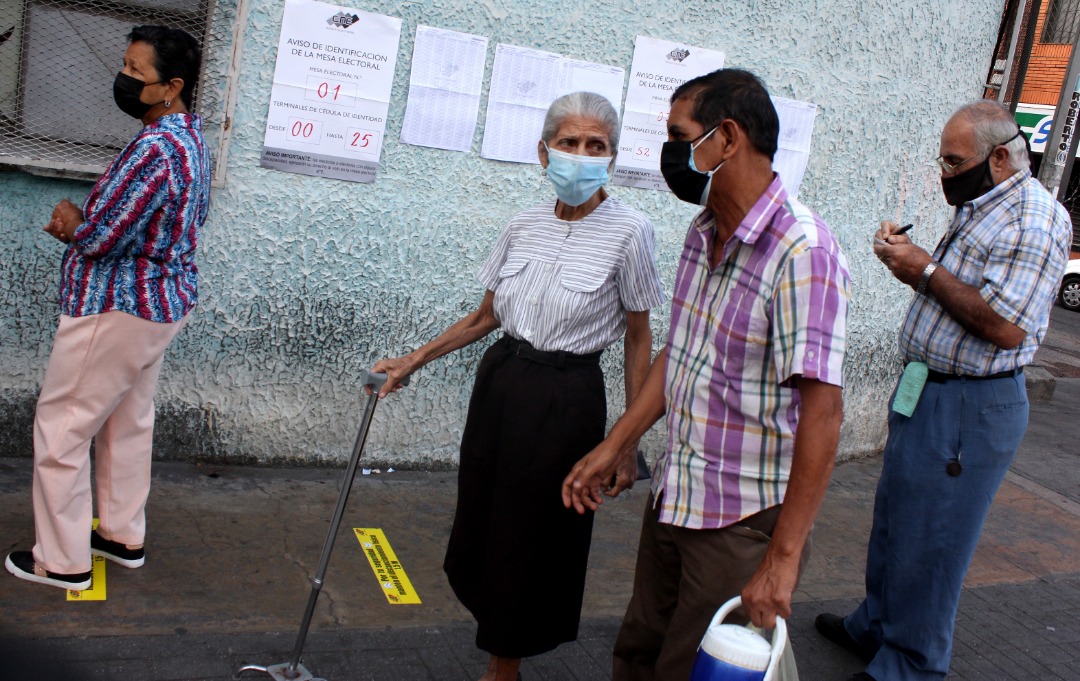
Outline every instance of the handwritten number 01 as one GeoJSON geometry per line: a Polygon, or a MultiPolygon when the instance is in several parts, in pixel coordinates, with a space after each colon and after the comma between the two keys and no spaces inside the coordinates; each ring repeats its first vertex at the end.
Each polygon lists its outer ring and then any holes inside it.
{"type": "MultiPolygon", "coordinates": [[[[325,98],[329,93],[329,85],[326,81],[319,84],[317,89],[317,93],[320,98],[325,98]]],[[[336,101],[339,94],[341,85],[337,84],[333,90],[333,100],[336,101]]]]}

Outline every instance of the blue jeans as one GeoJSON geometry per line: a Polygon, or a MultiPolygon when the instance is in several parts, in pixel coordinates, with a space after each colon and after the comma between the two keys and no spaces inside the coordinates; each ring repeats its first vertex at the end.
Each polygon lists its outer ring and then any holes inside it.
{"type": "Polygon", "coordinates": [[[1025,378],[1020,376],[979,381],[959,380],[926,384],[912,418],[890,411],[889,430],[875,503],[873,525],[868,547],[865,600],[845,620],[845,628],[856,641],[877,652],[866,671],[878,681],[942,679],[948,671],[957,606],[962,585],[989,507],[1027,428],[1028,412],[1025,378]],[[958,476],[949,476],[945,466],[958,460],[963,469],[958,476]]]}

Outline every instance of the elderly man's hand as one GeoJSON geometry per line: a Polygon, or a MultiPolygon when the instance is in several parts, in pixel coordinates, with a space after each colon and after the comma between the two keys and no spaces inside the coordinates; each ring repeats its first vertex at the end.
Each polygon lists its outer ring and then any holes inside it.
{"type": "Polygon", "coordinates": [[[775,628],[776,617],[790,618],[791,613],[791,599],[797,582],[799,560],[798,556],[781,558],[767,551],[758,568],[741,593],[743,608],[755,626],[765,628],[775,628]]]}
{"type": "Polygon", "coordinates": [[[883,221],[879,230],[875,233],[874,252],[881,262],[886,265],[897,279],[913,288],[917,286],[923,271],[932,260],[932,256],[918,246],[914,245],[906,235],[894,234],[900,228],[895,222],[883,221]]]}
{"type": "Polygon", "coordinates": [[[564,480],[562,487],[562,497],[565,508],[574,508],[579,514],[584,514],[587,510],[596,511],[603,502],[602,492],[608,489],[610,480],[624,458],[623,452],[616,448],[605,440],[576,463],[564,480]]]}
{"type": "Polygon", "coordinates": [[[622,491],[633,488],[638,476],[637,457],[638,442],[636,441],[625,447],[621,455],[615,473],[614,484],[602,492],[607,496],[612,498],[617,497],[622,491]]]}

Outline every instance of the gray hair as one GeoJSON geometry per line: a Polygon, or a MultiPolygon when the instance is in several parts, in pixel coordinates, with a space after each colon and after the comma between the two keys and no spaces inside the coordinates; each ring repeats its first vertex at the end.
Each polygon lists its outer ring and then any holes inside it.
{"type": "Polygon", "coordinates": [[[976,151],[981,156],[988,156],[996,146],[1003,146],[1009,152],[1009,166],[1015,170],[1023,170],[1030,167],[1027,144],[1022,132],[1016,137],[1019,127],[1009,110],[993,100],[983,99],[969,103],[959,108],[953,116],[963,115],[972,124],[976,151]],[[1007,144],[1003,141],[1012,139],[1007,144]]]}
{"type": "Polygon", "coordinates": [[[620,133],[619,116],[612,104],[604,96],[591,92],[580,91],[561,96],[554,100],[547,111],[542,130],[542,139],[546,144],[552,141],[565,119],[570,116],[578,116],[598,121],[606,127],[613,155],[617,152],[620,133]]]}

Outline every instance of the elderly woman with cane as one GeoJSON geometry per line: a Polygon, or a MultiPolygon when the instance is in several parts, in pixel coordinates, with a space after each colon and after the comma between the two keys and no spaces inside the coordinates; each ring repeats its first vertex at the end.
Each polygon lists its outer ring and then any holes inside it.
{"type": "Polygon", "coordinates": [[[121,70],[111,86],[117,107],[145,125],[131,142],[118,154],[80,207],[65,199],[55,207],[45,231],[66,245],[61,268],[60,317],[35,416],[33,497],[36,543],[32,551],[14,551],[6,557],[5,568],[19,579],[80,591],[91,586],[91,555],[98,555],[131,569],[144,564],[145,505],[149,493],[154,409],[153,397],[165,350],[196,303],[197,279],[195,248],[209,207],[210,163],[199,117],[189,111],[200,68],[201,51],[195,39],[182,30],[156,26],[138,26],[131,31],[121,70]],[[98,527],[92,531],[90,439],[94,440],[98,527]]]}
{"type": "MultiPolygon", "coordinates": [[[[477,372],[461,444],[457,508],[444,566],[454,593],[478,620],[477,646],[491,655],[483,681],[515,681],[522,657],[539,655],[577,637],[593,519],[564,509],[560,500],[560,482],[576,461],[605,436],[606,398],[600,359],[603,350],[625,334],[625,384],[628,404],[641,386],[650,363],[652,339],[648,311],[663,301],[653,255],[653,228],[646,216],[608,195],[604,188],[618,145],[619,115],[604,97],[582,91],[555,99],[547,113],[538,147],[539,160],[557,195],[512,217],[477,276],[487,290],[478,308],[445,330],[440,336],[405,356],[378,362],[372,370],[389,375],[380,395],[396,389],[399,381],[433,360],[472,343],[501,327],[505,333],[486,351],[477,372]],[[558,552],[538,538],[558,537],[558,552]]],[[[611,492],[631,486],[636,476],[636,443],[626,451],[611,492]]]]}

